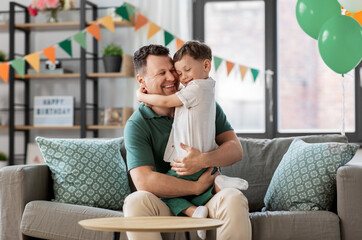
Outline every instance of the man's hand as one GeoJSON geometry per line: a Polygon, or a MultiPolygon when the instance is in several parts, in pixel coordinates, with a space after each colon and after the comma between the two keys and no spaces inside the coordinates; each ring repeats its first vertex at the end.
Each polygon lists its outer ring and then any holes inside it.
{"type": "Polygon", "coordinates": [[[209,168],[201,175],[197,181],[199,187],[199,191],[197,195],[199,195],[203,193],[208,189],[210,188],[210,186],[214,184],[215,180],[215,178],[220,174],[218,169],[214,174],[211,174],[214,168],[212,167],[210,168],[209,168]]]}
{"type": "Polygon", "coordinates": [[[185,157],[181,158],[175,158],[171,164],[171,169],[177,173],[177,174],[182,176],[187,175],[191,175],[201,170],[201,169],[206,167],[205,162],[203,157],[203,153],[200,152],[194,148],[193,148],[182,143],[180,145],[182,149],[188,152],[188,153],[185,157]]]}

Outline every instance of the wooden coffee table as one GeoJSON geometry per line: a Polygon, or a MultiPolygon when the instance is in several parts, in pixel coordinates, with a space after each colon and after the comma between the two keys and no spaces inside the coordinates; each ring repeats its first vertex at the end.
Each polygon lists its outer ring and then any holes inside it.
{"type": "Polygon", "coordinates": [[[122,217],[100,218],[90,219],[79,221],[79,223],[83,228],[91,230],[103,231],[107,231],[114,232],[113,239],[119,239],[120,236],[120,232],[128,232],[126,231],[135,232],[184,232],[200,230],[208,230],[217,228],[223,225],[223,223],[221,220],[206,218],[177,217],[177,216],[152,216],[148,217],[122,217]]]}

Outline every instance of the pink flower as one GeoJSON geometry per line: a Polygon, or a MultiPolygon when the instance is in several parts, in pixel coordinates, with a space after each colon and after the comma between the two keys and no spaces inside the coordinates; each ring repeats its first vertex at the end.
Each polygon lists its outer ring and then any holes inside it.
{"type": "Polygon", "coordinates": [[[48,8],[57,8],[59,3],[59,0],[45,0],[46,4],[48,8]]]}
{"type": "Polygon", "coordinates": [[[37,0],[36,2],[36,6],[38,10],[44,10],[46,7],[45,0],[37,0]]]}
{"type": "Polygon", "coordinates": [[[35,8],[31,5],[29,5],[28,10],[29,14],[32,16],[37,16],[38,12],[36,8],[35,8]]]}

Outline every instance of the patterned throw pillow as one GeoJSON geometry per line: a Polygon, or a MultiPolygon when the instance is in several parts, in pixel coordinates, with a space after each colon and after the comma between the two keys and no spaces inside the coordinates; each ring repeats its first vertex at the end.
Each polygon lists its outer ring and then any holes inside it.
{"type": "Polygon", "coordinates": [[[310,210],[330,210],[332,206],[335,197],[336,179],[336,175],[337,169],[347,163],[355,154],[359,147],[359,145],[342,143],[306,143],[299,139],[295,139],[291,144],[288,150],[283,157],[274,174],[271,181],[264,199],[265,206],[262,211],[272,210],[270,211],[288,210],[292,211],[299,210],[303,211],[310,210]]]}
{"type": "Polygon", "coordinates": [[[130,192],[127,175],[126,167],[120,152],[122,138],[112,139],[62,139],[37,137],[36,139],[43,156],[51,171],[54,182],[54,189],[55,201],[65,203],[84,205],[117,210],[121,210],[125,198],[130,192]]]}

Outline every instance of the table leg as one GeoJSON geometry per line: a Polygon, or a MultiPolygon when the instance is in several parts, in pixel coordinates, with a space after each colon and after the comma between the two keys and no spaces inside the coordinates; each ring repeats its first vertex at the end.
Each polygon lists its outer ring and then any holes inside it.
{"type": "Polygon", "coordinates": [[[120,238],[120,232],[114,232],[113,236],[113,240],[119,240],[120,238]]]}
{"type": "Polygon", "coordinates": [[[185,232],[185,234],[186,240],[191,240],[190,233],[191,232],[185,232]]]}

